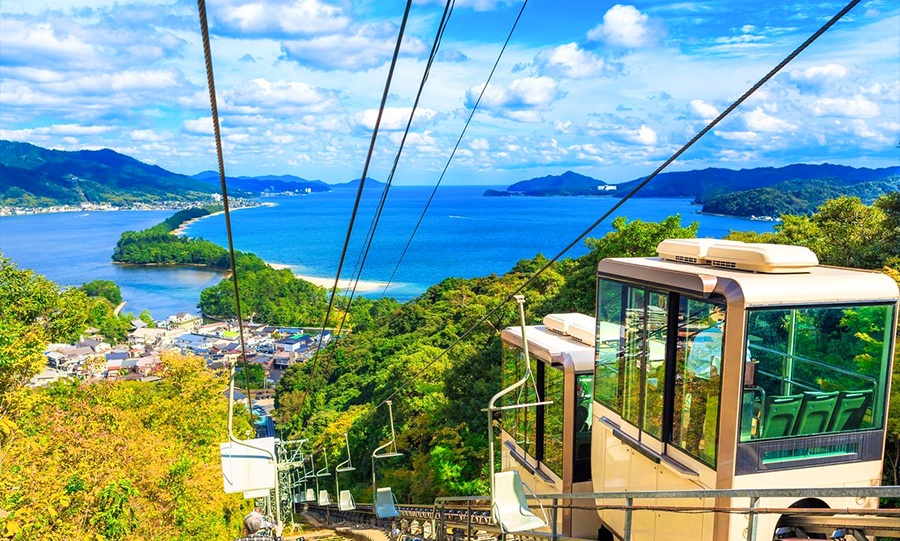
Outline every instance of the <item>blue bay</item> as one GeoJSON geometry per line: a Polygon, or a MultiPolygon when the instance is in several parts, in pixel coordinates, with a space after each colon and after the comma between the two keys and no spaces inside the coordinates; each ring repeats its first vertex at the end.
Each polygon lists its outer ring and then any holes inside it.
{"type": "MultiPolygon", "coordinates": [[[[611,197],[481,197],[486,186],[447,186],[440,189],[411,246],[388,294],[405,301],[446,277],[470,277],[507,272],[519,260],[541,253],[550,258],[619,200],[611,197]]],[[[127,309],[136,313],[147,308],[158,318],[180,311],[195,311],[200,291],[222,278],[220,273],[190,268],[128,267],[109,263],[113,248],[122,231],[146,228],[163,220],[171,211],[48,214],[0,217],[0,252],[24,268],[31,268],[62,285],[76,285],[95,279],[110,279],[121,285],[127,309]]],[[[236,249],[255,253],[268,262],[288,265],[299,274],[334,278],[356,190],[339,190],[305,196],[263,198],[276,205],[232,212],[232,228],[236,249]]],[[[387,281],[431,191],[429,187],[393,187],[391,191],[361,278],[373,281],[387,281]]],[[[698,208],[688,200],[647,198],[627,201],[614,215],[655,222],[680,212],[683,224],[699,220],[701,236],[720,237],[732,230],[771,231],[773,223],[734,218],[693,214],[698,208]]],[[[354,267],[381,190],[365,190],[342,274],[346,278],[354,267]]],[[[226,246],[224,216],[216,215],[189,225],[187,233],[226,246]]],[[[588,236],[599,237],[611,230],[611,217],[588,236]]],[[[587,252],[582,241],[566,255],[577,256],[587,252]]]]}

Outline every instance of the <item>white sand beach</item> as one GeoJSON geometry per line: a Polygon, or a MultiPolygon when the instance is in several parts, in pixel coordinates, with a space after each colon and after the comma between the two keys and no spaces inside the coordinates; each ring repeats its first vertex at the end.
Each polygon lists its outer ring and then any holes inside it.
{"type": "MultiPolygon", "coordinates": [[[[305,280],[319,286],[329,289],[334,286],[334,278],[320,277],[305,275],[294,272],[294,275],[301,279],[305,280]]],[[[383,289],[386,284],[386,282],[360,280],[356,290],[359,292],[370,292],[383,289]]],[[[339,285],[339,289],[350,289],[353,285],[353,281],[346,278],[341,278],[339,285]]],[[[294,267],[290,265],[275,263],[268,263],[273,269],[287,269],[292,270],[294,267]]]]}

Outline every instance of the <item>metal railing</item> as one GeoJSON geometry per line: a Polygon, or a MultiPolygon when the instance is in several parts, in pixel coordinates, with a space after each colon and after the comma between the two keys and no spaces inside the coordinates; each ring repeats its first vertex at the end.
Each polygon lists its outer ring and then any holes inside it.
{"type": "MultiPolygon", "coordinates": [[[[882,486],[878,487],[852,487],[773,489],[729,489],[666,491],[642,491],[583,493],[561,493],[526,495],[527,499],[552,502],[546,506],[551,513],[549,538],[554,541],[562,537],[558,531],[558,509],[620,510],[625,512],[624,531],[620,533],[625,541],[631,541],[634,511],[679,512],[705,512],[743,514],[749,517],[746,535],[747,541],[757,541],[758,515],[769,514],[778,514],[832,516],[836,515],[877,516],[900,519],[900,509],[800,508],[771,508],[758,506],[761,498],[815,498],[838,497],[864,498],[873,497],[900,497],[900,486],[882,486]],[[633,501],[644,499],[694,499],[700,500],[723,498],[749,498],[749,507],[670,506],[650,505],[635,505],[633,501]],[[602,505],[593,502],[589,505],[560,504],[561,500],[565,501],[594,500],[624,500],[624,505],[602,505]]],[[[471,518],[474,502],[489,502],[489,496],[470,496],[466,497],[440,497],[435,500],[434,512],[442,527],[438,531],[438,541],[442,541],[445,508],[451,506],[457,510],[465,506],[468,526],[468,539],[471,539],[471,518]]],[[[900,525],[896,529],[900,536],[900,525]]]]}

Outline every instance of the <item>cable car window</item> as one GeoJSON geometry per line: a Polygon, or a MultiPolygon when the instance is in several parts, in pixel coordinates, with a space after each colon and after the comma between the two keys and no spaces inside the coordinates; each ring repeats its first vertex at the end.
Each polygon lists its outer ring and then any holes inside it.
{"type": "Polygon", "coordinates": [[[580,374],[576,376],[575,389],[575,420],[574,424],[575,438],[573,482],[579,482],[591,480],[591,435],[593,383],[593,376],[589,374],[580,374]]]}
{"type": "Polygon", "coordinates": [[[601,279],[598,290],[598,349],[595,370],[595,383],[598,400],[620,414],[622,418],[635,426],[639,424],[641,401],[641,362],[644,351],[644,312],[645,294],[644,290],[601,279]]]}
{"type": "Polygon", "coordinates": [[[565,375],[562,370],[554,367],[545,366],[544,375],[544,388],[542,400],[554,402],[552,404],[544,406],[543,417],[544,428],[543,433],[543,448],[541,461],[554,472],[561,477],[563,472],[564,411],[565,407],[564,396],[564,385],[565,375]]]}
{"type": "Polygon", "coordinates": [[[842,306],[758,309],[748,312],[747,361],[745,370],[741,425],[741,441],[749,441],[804,436],[880,428],[883,422],[891,337],[893,331],[894,305],[842,306]]]}
{"type": "Polygon", "coordinates": [[[673,444],[709,465],[714,465],[716,458],[721,365],[724,341],[725,308],[721,305],[681,296],[678,309],[678,333],[675,360],[675,383],[673,421],[671,440],[673,444]]]}
{"type": "Polygon", "coordinates": [[[647,295],[646,327],[647,333],[647,349],[646,376],[644,400],[643,430],[661,440],[663,435],[663,418],[665,387],[665,346],[668,334],[668,295],[650,291],[647,295]]]}
{"type": "MultiPolygon", "coordinates": [[[[537,457],[536,443],[537,439],[537,407],[533,407],[504,410],[502,420],[503,428],[530,457],[537,457]]],[[[504,344],[503,349],[503,382],[504,388],[515,383],[525,375],[524,356],[520,350],[504,344]]],[[[519,403],[534,403],[538,401],[535,395],[534,385],[530,380],[516,391],[505,396],[503,400],[503,405],[514,405],[519,395],[519,403]]],[[[532,358],[531,367],[537,382],[538,371],[538,361],[532,358]]]]}

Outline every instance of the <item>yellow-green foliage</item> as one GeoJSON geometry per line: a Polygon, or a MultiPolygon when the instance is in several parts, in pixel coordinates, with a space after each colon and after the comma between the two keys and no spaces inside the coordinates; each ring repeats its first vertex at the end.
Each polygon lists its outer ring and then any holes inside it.
{"type": "MultiPolygon", "coordinates": [[[[201,358],[178,355],[163,356],[167,377],[156,383],[130,382],[80,383],[68,380],[40,389],[21,392],[11,415],[16,430],[7,442],[0,480],[0,507],[7,514],[0,519],[0,533],[4,539],[83,540],[111,539],[168,540],[232,539],[237,536],[245,505],[240,496],[223,493],[217,446],[226,439],[227,402],[222,398],[223,379],[207,370],[201,358]]],[[[239,427],[241,434],[247,426],[245,418],[239,427]]]]}

